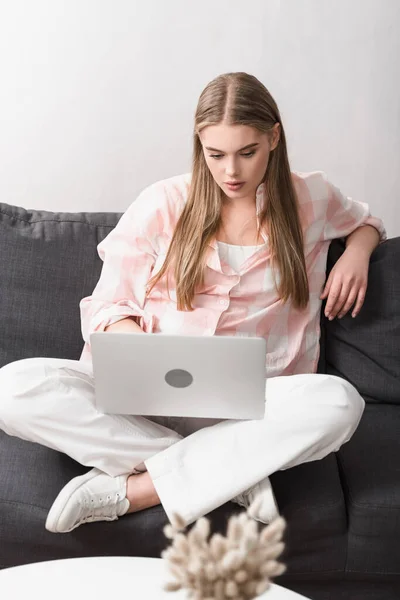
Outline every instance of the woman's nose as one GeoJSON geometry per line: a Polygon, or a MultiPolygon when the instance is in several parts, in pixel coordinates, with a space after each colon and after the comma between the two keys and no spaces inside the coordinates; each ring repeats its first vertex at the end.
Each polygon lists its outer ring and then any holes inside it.
{"type": "Polygon", "coordinates": [[[237,166],[235,161],[233,160],[229,161],[228,161],[225,168],[226,175],[230,177],[233,177],[237,175],[237,166]]]}

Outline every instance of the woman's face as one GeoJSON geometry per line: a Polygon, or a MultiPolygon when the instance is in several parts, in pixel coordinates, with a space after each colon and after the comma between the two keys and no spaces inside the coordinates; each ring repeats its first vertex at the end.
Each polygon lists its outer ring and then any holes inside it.
{"type": "Polygon", "coordinates": [[[269,160],[270,152],[276,147],[279,140],[279,124],[276,124],[270,132],[263,133],[252,127],[244,125],[235,125],[219,124],[205,127],[199,134],[206,162],[215,181],[219,185],[226,197],[233,200],[246,199],[254,199],[257,188],[263,180],[269,160]]]}

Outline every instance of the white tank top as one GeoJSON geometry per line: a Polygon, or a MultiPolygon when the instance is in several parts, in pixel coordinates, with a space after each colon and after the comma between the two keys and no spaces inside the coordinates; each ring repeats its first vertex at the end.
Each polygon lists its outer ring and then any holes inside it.
{"type": "Polygon", "coordinates": [[[233,270],[237,273],[239,273],[241,267],[246,260],[255,253],[258,249],[264,245],[248,246],[241,246],[228,244],[224,242],[217,241],[220,259],[230,265],[233,270]]]}

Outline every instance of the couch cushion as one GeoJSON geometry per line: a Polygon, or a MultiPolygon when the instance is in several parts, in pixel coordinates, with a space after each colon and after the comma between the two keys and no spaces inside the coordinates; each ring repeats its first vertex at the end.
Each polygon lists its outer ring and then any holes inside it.
{"type": "Polygon", "coordinates": [[[397,406],[367,405],[359,426],[350,442],[342,447],[338,454],[348,509],[349,527],[349,543],[347,561],[348,572],[387,574],[400,574],[400,444],[399,440],[400,424],[400,410],[397,406]]]}
{"type": "Polygon", "coordinates": [[[119,215],[112,213],[82,213],[74,214],[29,210],[0,203],[0,320],[1,326],[0,349],[0,367],[14,360],[35,356],[62,357],[78,360],[83,344],[80,329],[79,303],[81,298],[91,293],[99,277],[102,264],[97,254],[96,245],[108,234],[118,221],[119,215]]]}
{"type": "Polygon", "coordinates": [[[289,570],[282,576],[282,582],[300,579],[330,579],[341,578],[344,572],[347,541],[347,522],[345,501],[341,484],[336,456],[332,453],[322,460],[305,463],[290,469],[274,473],[270,478],[280,510],[288,525],[285,539],[286,547],[283,558],[289,570]]]}
{"type": "MultiPolygon", "coordinates": [[[[343,377],[352,383],[368,402],[400,403],[400,236],[383,242],[373,253],[370,263],[368,288],[363,308],[354,320],[349,313],[341,320],[335,319],[330,322],[325,319],[325,346],[326,372],[343,377]]],[[[328,259],[328,273],[344,249],[344,244],[337,240],[331,244],[328,259]]]]}

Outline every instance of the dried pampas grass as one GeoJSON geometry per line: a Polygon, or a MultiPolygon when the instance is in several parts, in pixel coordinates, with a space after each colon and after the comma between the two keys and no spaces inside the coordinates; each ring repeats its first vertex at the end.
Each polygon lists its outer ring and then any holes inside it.
{"type": "Polygon", "coordinates": [[[216,533],[209,540],[210,524],[208,518],[200,518],[189,532],[185,533],[185,523],[179,515],[175,515],[171,524],[164,528],[165,536],[173,541],[171,546],[164,551],[162,555],[174,580],[166,584],[165,589],[169,591],[187,590],[188,598],[195,600],[251,600],[262,594],[269,588],[271,579],[280,575],[285,571],[285,566],[277,561],[284,548],[282,538],[286,525],[284,519],[280,517],[259,531],[257,523],[251,516],[257,512],[261,499],[257,498],[247,511],[229,518],[226,537],[216,533]]]}

